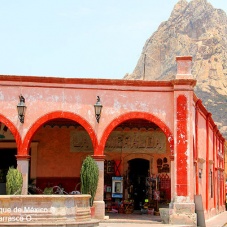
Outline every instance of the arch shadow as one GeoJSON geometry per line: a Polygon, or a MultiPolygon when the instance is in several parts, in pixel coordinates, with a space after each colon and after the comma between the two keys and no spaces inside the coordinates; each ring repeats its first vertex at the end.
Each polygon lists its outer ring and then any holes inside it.
{"type": "Polygon", "coordinates": [[[97,138],[95,133],[90,124],[84,119],[80,116],[70,112],[55,111],[57,112],[52,112],[45,115],[39,118],[31,127],[27,133],[25,137],[23,142],[21,151],[19,155],[24,156],[24,155],[28,155],[29,151],[29,149],[32,138],[37,130],[41,127],[44,123],[54,119],[61,118],[68,119],[76,122],[83,126],[89,135],[91,139],[93,147],[94,150],[97,144],[97,138]]]}
{"type": "Polygon", "coordinates": [[[103,136],[102,136],[97,150],[95,151],[97,152],[96,155],[103,156],[104,154],[104,150],[106,142],[109,136],[116,126],[120,125],[122,123],[127,120],[134,119],[142,119],[147,120],[154,123],[163,131],[167,138],[169,143],[171,156],[173,156],[174,150],[174,139],[173,135],[171,131],[162,120],[152,114],[144,112],[130,112],[122,115],[113,120],[106,128],[104,131],[103,136]]]}

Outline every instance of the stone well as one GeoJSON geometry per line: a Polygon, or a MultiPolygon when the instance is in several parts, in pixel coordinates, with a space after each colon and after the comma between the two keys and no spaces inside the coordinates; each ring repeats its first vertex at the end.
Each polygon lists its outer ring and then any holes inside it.
{"type": "Polygon", "coordinates": [[[86,224],[86,226],[98,226],[98,220],[91,219],[90,202],[90,195],[9,195],[0,195],[0,225],[6,226],[10,225],[15,226],[15,225],[20,226],[56,226],[56,224],[59,226],[80,226],[86,224]]]}

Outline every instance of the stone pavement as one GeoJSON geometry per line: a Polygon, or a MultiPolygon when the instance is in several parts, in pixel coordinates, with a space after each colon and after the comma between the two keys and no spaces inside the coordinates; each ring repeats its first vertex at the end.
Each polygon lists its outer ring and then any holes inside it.
{"type": "MultiPolygon", "coordinates": [[[[144,227],[166,227],[171,226],[171,227],[175,226],[180,227],[186,227],[186,225],[177,225],[163,224],[161,221],[160,216],[156,216],[152,215],[136,213],[130,214],[118,214],[108,213],[109,219],[100,221],[99,226],[102,227],[135,227],[139,226],[144,227]]],[[[226,226],[227,227],[227,211],[224,212],[206,221],[206,227],[222,227],[226,226]]]]}

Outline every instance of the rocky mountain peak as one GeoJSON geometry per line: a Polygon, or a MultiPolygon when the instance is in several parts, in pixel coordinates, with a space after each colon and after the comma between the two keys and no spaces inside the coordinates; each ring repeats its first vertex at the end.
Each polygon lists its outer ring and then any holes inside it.
{"type": "Polygon", "coordinates": [[[179,0],[174,7],[170,16],[170,20],[172,20],[180,15],[181,15],[181,14],[185,9],[187,7],[188,3],[186,0],[179,0]]]}
{"type": "Polygon", "coordinates": [[[227,134],[227,120],[224,114],[227,110],[226,100],[227,90],[227,14],[222,10],[216,9],[206,0],[192,0],[188,2],[185,0],[181,0],[175,5],[168,20],[161,23],[157,30],[146,42],[144,46],[140,57],[133,73],[125,75],[125,79],[152,80],[166,80],[173,79],[176,74],[176,65],[175,56],[191,55],[193,59],[192,73],[197,80],[196,93],[202,100],[207,109],[213,114],[213,118],[219,126],[221,132],[227,134]]]}

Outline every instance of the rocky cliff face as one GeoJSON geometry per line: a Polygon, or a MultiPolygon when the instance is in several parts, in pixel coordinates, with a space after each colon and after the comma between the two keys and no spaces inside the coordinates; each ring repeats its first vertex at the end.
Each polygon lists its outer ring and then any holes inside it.
{"type": "Polygon", "coordinates": [[[191,55],[193,59],[192,73],[197,80],[197,84],[195,90],[197,95],[203,102],[206,107],[212,114],[214,120],[225,137],[227,139],[227,119],[226,115],[227,111],[227,15],[223,10],[214,8],[207,0],[192,0],[188,2],[185,0],[180,0],[175,6],[168,21],[162,22],[157,30],[146,42],[141,55],[135,68],[132,74],[127,74],[123,79],[154,80],[164,80],[173,79],[176,74],[176,64],[175,60],[176,56],[191,55]]]}

